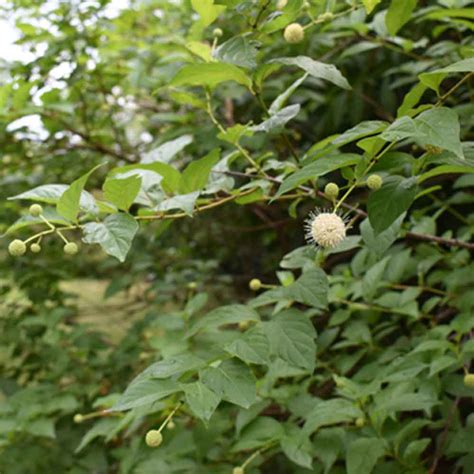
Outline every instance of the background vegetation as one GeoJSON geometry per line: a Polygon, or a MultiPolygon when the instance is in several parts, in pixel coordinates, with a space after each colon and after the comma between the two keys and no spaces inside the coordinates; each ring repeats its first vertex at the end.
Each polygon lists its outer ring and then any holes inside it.
{"type": "Polygon", "coordinates": [[[136,1],[117,11],[110,0],[84,1],[5,0],[0,11],[21,30],[20,42],[35,59],[0,63],[0,218],[3,237],[0,241],[0,471],[7,474],[82,473],[289,473],[364,474],[473,473],[474,467],[473,375],[469,373],[474,352],[473,175],[473,9],[470,0],[309,0],[230,0],[136,1]],[[304,220],[316,207],[344,214],[351,229],[336,248],[318,249],[305,242],[304,220]],[[13,257],[7,250],[14,239],[41,244],[41,253],[13,257]],[[145,442],[146,432],[161,429],[162,444],[154,449],[145,442]],[[368,189],[367,178],[375,173],[384,181],[381,189],[368,189]],[[71,256],[63,251],[64,240],[78,243],[79,253],[71,256]],[[337,198],[324,191],[329,181],[339,185],[337,198]],[[27,212],[31,203],[41,203],[41,216],[27,212]]]}

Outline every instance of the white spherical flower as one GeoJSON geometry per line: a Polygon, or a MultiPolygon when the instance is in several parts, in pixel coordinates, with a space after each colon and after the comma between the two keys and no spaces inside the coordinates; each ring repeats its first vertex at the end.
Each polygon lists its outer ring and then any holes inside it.
{"type": "Polygon", "coordinates": [[[311,214],[309,218],[306,222],[306,236],[308,241],[324,248],[333,248],[342,242],[346,235],[346,224],[343,218],[335,213],[329,212],[317,212],[311,214]]]}

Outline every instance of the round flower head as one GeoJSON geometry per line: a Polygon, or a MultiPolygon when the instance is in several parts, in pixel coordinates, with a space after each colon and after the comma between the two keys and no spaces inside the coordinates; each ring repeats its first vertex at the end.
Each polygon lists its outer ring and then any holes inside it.
{"type": "Polygon", "coordinates": [[[74,423],[80,424],[81,423],[84,421],[84,416],[81,414],[75,414],[73,419],[74,423]]]}
{"type": "Polygon", "coordinates": [[[298,23],[291,23],[285,28],[284,33],[284,38],[288,43],[292,43],[293,44],[298,43],[302,41],[304,37],[304,30],[302,26],[298,23]]]}
{"type": "Polygon", "coordinates": [[[380,189],[383,183],[383,181],[382,177],[376,174],[371,174],[367,179],[367,184],[368,188],[372,190],[376,190],[380,189]]]}
{"type": "Polygon", "coordinates": [[[38,243],[34,243],[30,246],[30,250],[31,252],[36,254],[41,252],[41,247],[38,243]]]}
{"type": "Polygon", "coordinates": [[[334,18],[334,14],[331,12],[324,12],[318,16],[318,20],[323,21],[328,21],[333,19],[334,18]]]}
{"type": "Polygon", "coordinates": [[[73,242],[68,242],[70,243],[65,244],[63,248],[64,253],[68,255],[74,255],[78,253],[78,248],[77,244],[73,242]]]}
{"type": "Polygon", "coordinates": [[[346,235],[346,224],[343,218],[335,213],[325,212],[315,212],[317,213],[312,213],[306,222],[306,236],[308,241],[324,248],[333,248],[343,241],[346,235]]]}
{"type": "Polygon", "coordinates": [[[339,193],[339,188],[337,184],[332,182],[329,183],[325,185],[324,191],[325,195],[330,198],[333,199],[337,198],[337,197],[339,193]]]}
{"type": "Polygon", "coordinates": [[[37,204],[34,204],[30,206],[29,211],[30,215],[34,217],[38,217],[43,213],[43,209],[41,205],[37,204]]]}
{"type": "Polygon", "coordinates": [[[223,30],[220,28],[215,28],[213,31],[213,36],[217,38],[219,38],[223,36],[223,30]]]}
{"type": "Polygon", "coordinates": [[[276,6],[278,10],[283,10],[286,6],[288,2],[288,0],[278,0],[277,4],[276,6]]]}
{"type": "Polygon", "coordinates": [[[474,388],[474,373],[467,373],[464,377],[464,384],[465,386],[470,388],[474,388]]]}
{"type": "Polygon", "coordinates": [[[24,255],[27,249],[26,245],[22,240],[16,239],[9,244],[8,249],[10,255],[15,256],[20,256],[24,255]]]}
{"type": "Polygon", "coordinates": [[[176,426],[174,422],[172,421],[174,420],[170,420],[167,425],[168,426],[166,426],[168,430],[174,430],[176,426]]]}
{"type": "Polygon", "coordinates": [[[149,447],[159,447],[162,442],[163,438],[161,432],[157,430],[151,430],[146,433],[145,441],[146,443],[149,447]]]}
{"type": "Polygon", "coordinates": [[[249,288],[253,291],[257,291],[261,289],[261,285],[262,285],[261,281],[258,279],[252,279],[249,283],[249,288]]]}
{"type": "Polygon", "coordinates": [[[239,466],[238,467],[234,467],[233,472],[232,470],[232,474],[245,474],[244,468],[239,466]]]}
{"type": "Polygon", "coordinates": [[[361,417],[358,417],[355,422],[355,423],[358,428],[361,428],[365,426],[365,419],[361,417]]]}

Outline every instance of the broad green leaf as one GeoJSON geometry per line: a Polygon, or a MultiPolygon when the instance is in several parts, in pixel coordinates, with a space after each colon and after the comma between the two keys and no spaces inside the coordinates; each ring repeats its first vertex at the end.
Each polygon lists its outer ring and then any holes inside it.
{"type": "Polygon", "coordinates": [[[59,214],[70,221],[75,222],[77,221],[77,216],[80,209],[80,199],[85,185],[90,175],[103,165],[98,165],[78,179],[76,180],[66,189],[57,202],[56,209],[59,214]]]}
{"type": "Polygon", "coordinates": [[[171,394],[178,392],[182,390],[181,385],[177,382],[170,380],[161,380],[142,378],[129,385],[116,404],[111,409],[111,411],[123,411],[142,406],[152,404],[166,397],[171,394]]]}
{"type": "Polygon", "coordinates": [[[204,384],[223,399],[244,408],[249,408],[256,400],[256,381],[253,374],[245,364],[236,359],[229,359],[222,362],[216,367],[210,367],[202,372],[200,377],[203,384],[204,384]]]}
{"type": "Polygon", "coordinates": [[[326,274],[321,268],[314,268],[305,272],[293,283],[285,288],[285,296],[300,303],[319,308],[325,308],[327,304],[328,283],[326,274]]]}
{"type": "Polygon", "coordinates": [[[308,469],[312,469],[312,461],[313,455],[311,442],[308,436],[301,430],[295,426],[291,426],[289,432],[281,439],[280,444],[283,452],[291,461],[298,465],[308,469]]]}
{"type": "Polygon", "coordinates": [[[393,176],[386,179],[381,189],[371,192],[369,196],[367,207],[370,224],[376,235],[389,228],[399,216],[409,209],[415,198],[417,191],[416,178],[403,178],[399,176],[393,176]]]}
{"type": "MultiPolygon", "coordinates": [[[[44,225],[44,221],[38,217],[34,217],[30,215],[25,215],[19,219],[13,224],[8,228],[4,235],[8,235],[16,232],[21,229],[36,225],[44,225]]],[[[61,217],[54,209],[50,208],[45,208],[43,211],[43,216],[51,223],[57,225],[67,226],[71,223],[61,217]]]]}
{"type": "Polygon", "coordinates": [[[375,398],[377,412],[385,412],[389,414],[406,411],[429,410],[434,406],[439,404],[438,400],[432,394],[418,393],[410,393],[403,390],[403,384],[399,384],[394,390],[387,394],[383,392],[379,394],[375,398]]]}
{"type": "Polygon", "coordinates": [[[336,398],[328,400],[321,400],[316,402],[313,408],[308,414],[303,429],[308,434],[312,434],[320,428],[324,426],[328,426],[346,422],[350,422],[359,417],[363,417],[363,413],[354,402],[339,398],[336,398]]]}
{"type": "Polygon", "coordinates": [[[405,96],[401,105],[397,111],[397,119],[405,115],[409,115],[413,108],[417,105],[424,93],[427,89],[426,85],[421,82],[412,87],[412,88],[405,96]]]}
{"type": "Polygon", "coordinates": [[[282,109],[288,99],[299,86],[305,81],[308,76],[308,73],[306,73],[298,79],[289,87],[274,100],[271,105],[269,109],[270,115],[274,115],[282,109]]]}
{"type": "Polygon", "coordinates": [[[104,198],[122,210],[127,211],[133,203],[140,190],[141,184],[141,178],[138,176],[132,176],[122,179],[107,179],[104,183],[103,188],[104,194],[104,198]]]}
{"type": "Polygon", "coordinates": [[[243,430],[237,443],[232,447],[232,451],[248,450],[255,449],[277,440],[281,439],[284,435],[284,430],[281,424],[273,418],[267,417],[260,417],[256,419],[243,430]]]}
{"type": "Polygon", "coordinates": [[[257,65],[256,58],[258,52],[253,42],[249,41],[247,37],[239,35],[241,36],[236,36],[228,40],[217,47],[214,53],[214,57],[219,61],[225,63],[233,64],[237,66],[250,69],[254,69],[257,65]]]}
{"type": "Polygon", "coordinates": [[[316,356],[316,344],[315,342],[316,332],[310,319],[298,310],[287,310],[280,313],[264,324],[264,328],[270,342],[271,352],[290,364],[292,366],[306,369],[310,372],[314,371],[316,356]]]}
{"type": "Polygon", "coordinates": [[[251,132],[269,132],[274,129],[284,126],[287,122],[294,118],[299,112],[301,108],[299,104],[295,104],[286,107],[280,110],[263,122],[257,125],[250,127],[251,132]]]}
{"type": "Polygon", "coordinates": [[[185,134],[173,140],[168,141],[163,143],[144,154],[141,159],[141,164],[148,164],[158,162],[165,163],[169,163],[174,157],[191,143],[193,142],[193,135],[185,134]]]}
{"type": "Polygon", "coordinates": [[[362,0],[362,2],[365,8],[367,13],[370,14],[373,10],[382,0],[362,0]]]}
{"type": "Polygon", "coordinates": [[[332,141],[332,144],[336,145],[339,147],[368,136],[376,134],[381,132],[387,127],[388,123],[383,121],[375,120],[369,121],[363,121],[351,128],[347,130],[332,141]]]}
{"type": "Polygon", "coordinates": [[[390,6],[385,17],[385,22],[390,35],[395,36],[402,26],[409,21],[416,6],[418,0],[391,0],[390,6]]]}
{"type": "Polygon", "coordinates": [[[195,11],[200,15],[203,26],[207,26],[214,22],[217,17],[224,11],[226,7],[218,5],[214,5],[214,0],[191,0],[191,3],[195,11]]]}
{"type": "Polygon", "coordinates": [[[243,70],[232,64],[218,63],[208,63],[204,64],[196,64],[186,65],[180,69],[170,83],[171,86],[180,86],[184,85],[208,87],[213,88],[222,83],[228,81],[234,81],[251,89],[252,82],[243,70]]]}
{"type": "MultiPolygon", "coordinates": [[[[64,193],[68,188],[68,185],[58,184],[53,184],[49,185],[42,185],[20,194],[7,198],[10,200],[29,200],[49,204],[56,204],[64,193]]],[[[85,211],[91,213],[97,212],[97,206],[94,197],[86,191],[82,191],[80,198],[80,208],[85,211]]]]}
{"type": "Polygon", "coordinates": [[[255,326],[236,339],[232,342],[225,346],[225,350],[230,354],[238,358],[247,363],[261,364],[265,364],[269,361],[270,346],[267,336],[260,326],[255,326]]]}
{"type": "Polygon", "coordinates": [[[349,91],[351,87],[347,80],[337,68],[333,65],[314,60],[306,56],[298,56],[291,58],[290,57],[284,58],[273,59],[272,62],[285,65],[292,65],[301,68],[311,76],[319,79],[323,79],[349,91]]]}
{"type": "Polygon", "coordinates": [[[74,453],[78,453],[81,451],[95,439],[99,437],[105,437],[116,427],[120,420],[116,418],[107,417],[101,419],[95,423],[91,429],[83,436],[79,445],[76,449],[74,453]]]}
{"type": "Polygon", "coordinates": [[[422,183],[428,179],[437,176],[445,174],[470,174],[474,173],[474,167],[472,166],[443,165],[441,165],[432,169],[418,177],[418,183],[422,183]]]}
{"type": "Polygon", "coordinates": [[[190,193],[178,195],[164,200],[156,207],[156,210],[163,211],[167,211],[177,209],[184,211],[187,215],[192,216],[194,211],[196,201],[200,195],[199,191],[195,191],[190,193]]]}
{"type": "Polygon", "coordinates": [[[316,179],[319,177],[336,170],[344,167],[354,165],[360,162],[362,158],[360,155],[350,153],[346,154],[342,154],[329,156],[318,159],[312,163],[295,172],[283,181],[275,196],[278,197],[287,192],[295,188],[309,180],[316,179]]]}
{"type": "Polygon", "coordinates": [[[192,383],[183,385],[184,392],[186,398],[186,402],[194,414],[199,418],[205,422],[209,421],[209,420],[222,399],[205,385],[199,381],[197,381],[192,383]]]}
{"type": "Polygon", "coordinates": [[[384,440],[380,438],[359,438],[352,441],[347,448],[346,464],[347,474],[371,474],[379,459],[384,456],[386,450],[384,440]]]}
{"type": "Polygon", "coordinates": [[[365,301],[371,302],[378,288],[382,282],[386,267],[391,257],[388,256],[383,259],[378,261],[364,274],[362,281],[362,290],[365,301]]]}
{"type": "Polygon", "coordinates": [[[183,372],[195,371],[205,366],[207,364],[204,360],[189,352],[185,352],[185,353],[164,359],[151,365],[135,378],[135,380],[145,377],[163,379],[182,374],[183,372]]]}
{"type": "Polygon", "coordinates": [[[395,241],[399,235],[402,223],[406,215],[403,213],[384,231],[376,235],[370,223],[369,219],[365,219],[360,226],[361,235],[367,247],[379,257],[383,256],[384,254],[391,246],[395,241]]]}
{"type": "Polygon", "coordinates": [[[182,193],[191,193],[203,189],[207,183],[211,170],[216,165],[220,158],[220,149],[215,149],[206,156],[198,160],[191,162],[182,173],[182,179],[180,188],[182,193]]]}
{"type": "Polygon", "coordinates": [[[186,47],[189,51],[202,59],[207,62],[211,62],[213,60],[212,56],[212,52],[211,48],[209,44],[198,41],[191,41],[186,43],[186,47]]]}
{"type": "Polygon", "coordinates": [[[88,244],[100,244],[103,249],[107,254],[115,257],[121,262],[125,261],[126,256],[131,246],[133,240],[138,229],[138,225],[135,219],[127,214],[120,213],[108,216],[101,223],[91,222],[87,223],[83,227],[84,236],[83,241],[88,244]]]}
{"type": "Polygon", "coordinates": [[[420,74],[419,78],[421,82],[426,86],[434,90],[438,93],[440,84],[449,74],[454,73],[465,73],[474,72],[474,58],[468,58],[457,62],[443,68],[420,74]]]}
{"type": "Polygon", "coordinates": [[[186,335],[189,337],[204,329],[209,330],[215,329],[223,325],[234,324],[244,321],[259,321],[260,318],[257,312],[253,309],[245,305],[235,304],[217,308],[198,320],[190,329],[186,335]]]}
{"type": "Polygon", "coordinates": [[[287,2],[287,3],[283,10],[283,14],[279,15],[272,15],[271,21],[264,22],[261,27],[261,31],[262,31],[268,34],[282,29],[287,25],[297,19],[301,13],[301,9],[303,5],[303,0],[292,0],[287,2]]]}

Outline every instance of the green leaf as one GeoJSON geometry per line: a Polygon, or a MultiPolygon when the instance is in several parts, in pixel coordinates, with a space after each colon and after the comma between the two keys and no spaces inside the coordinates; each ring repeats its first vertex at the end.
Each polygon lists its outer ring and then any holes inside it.
{"type": "Polygon", "coordinates": [[[139,377],[156,378],[161,379],[168,378],[173,376],[180,375],[185,372],[195,371],[205,366],[206,362],[202,359],[189,352],[185,352],[185,353],[164,359],[151,365],[135,378],[136,381],[139,377]]]}
{"type": "Polygon", "coordinates": [[[371,302],[379,286],[382,282],[386,267],[390,257],[386,256],[385,258],[379,261],[372,266],[364,275],[362,282],[362,291],[365,301],[371,302]]]}
{"type": "Polygon", "coordinates": [[[119,209],[127,211],[133,203],[140,190],[142,179],[138,176],[132,176],[122,179],[107,179],[103,185],[104,197],[105,199],[115,205],[119,209]]]}
{"type": "Polygon", "coordinates": [[[385,22],[390,35],[395,36],[402,26],[409,21],[416,6],[418,0],[392,0],[389,8],[385,17],[385,22]]]}
{"type": "Polygon", "coordinates": [[[356,439],[350,443],[347,449],[346,466],[347,474],[368,474],[372,473],[377,461],[385,455],[385,444],[382,439],[373,437],[374,438],[360,438],[356,439]]]}
{"type": "Polygon", "coordinates": [[[413,87],[405,96],[401,105],[397,111],[397,118],[405,115],[409,115],[413,108],[420,100],[427,88],[426,85],[420,82],[413,87]]]}
{"type": "Polygon", "coordinates": [[[79,445],[76,449],[74,453],[78,453],[81,451],[89,444],[95,439],[99,437],[105,437],[116,427],[120,420],[116,418],[106,417],[108,418],[103,418],[96,422],[92,428],[83,436],[79,445]]]}
{"type": "Polygon", "coordinates": [[[457,62],[443,68],[420,74],[419,77],[420,81],[426,86],[434,90],[439,94],[439,87],[441,83],[448,75],[452,73],[469,72],[474,72],[474,58],[468,58],[457,62]]]}
{"type": "Polygon", "coordinates": [[[198,320],[189,330],[186,337],[191,337],[199,331],[204,329],[209,330],[215,329],[223,325],[234,324],[244,321],[259,321],[260,318],[257,312],[253,309],[245,305],[236,304],[232,305],[228,305],[217,308],[198,320]]]}
{"type": "Polygon", "coordinates": [[[263,122],[257,125],[250,127],[251,132],[265,132],[267,133],[274,129],[284,126],[287,122],[294,118],[299,112],[301,108],[299,104],[295,104],[286,107],[280,110],[263,122]]]}
{"type": "Polygon", "coordinates": [[[291,57],[293,58],[287,57],[274,59],[270,62],[286,65],[292,65],[301,68],[311,76],[319,79],[323,79],[347,90],[351,90],[351,87],[347,80],[337,68],[333,65],[314,60],[306,56],[291,57]]]}
{"type": "Polygon", "coordinates": [[[325,308],[327,305],[328,281],[325,272],[319,268],[313,268],[303,273],[303,274],[293,283],[285,288],[285,296],[300,303],[315,307],[316,308],[325,308]]]}
{"type": "Polygon", "coordinates": [[[370,14],[376,6],[380,3],[381,3],[381,0],[362,0],[362,2],[365,8],[367,13],[370,14]]]}
{"type": "Polygon", "coordinates": [[[232,451],[249,450],[255,449],[282,438],[284,434],[283,426],[278,421],[273,418],[267,417],[259,417],[251,423],[243,430],[237,443],[232,447],[232,451]]]}
{"type": "Polygon", "coordinates": [[[207,183],[211,170],[219,160],[220,156],[220,150],[216,148],[203,158],[192,162],[188,165],[182,174],[180,189],[182,193],[191,193],[203,189],[207,183]]]}
{"type": "Polygon", "coordinates": [[[88,244],[100,244],[103,249],[107,254],[115,257],[121,262],[125,261],[126,256],[131,246],[131,244],[138,230],[138,225],[135,219],[127,214],[120,213],[108,216],[101,223],[89,222],[83,226],[83,230],[84,234],[83,241],[88,244]]]}
{"type": "Polygon", "coordinates": [[[180,86],[184,85],[195,86],[200,86],[213,88],[222,83],[228,81],[234,81],[250,89],[252,84],[251,80],[243,70],[232,64],[218,63],[208,63],[204,64],[196,64],[186,65],[180,69],[176,75],[172,80],[170,86],[180,86]]]}
{"type": "Polygon", "coordinates": [[[203,26],[207,26],[214,22],[217,17],[225,10],[225,6],[214,5],[214,0],[191,0],[191,3],[195,11],[200,15],[203,26]]]}
{"type": "Polygon", "coordinates": [[[310,373],[314,370],[316,358],[316,332],[310,319],[298,310],[289,309],[280,313],[264,324],[264,328],[270,342],[271,352],[285,361],[292,366],[307,369],[310,373]]]}
{"type": "MultiPolygon", "coordinates": [[[[21,229],[36,225],[43,225],[44,221],[38,217],[34,217],[30,215],[25,215],[19,219],[13,224],[8,228],[4,235],[8,235],[16,232],[21,229]]],[[[61,217],[54,209],[48,208],[43,209],[43,216],[51,223],[57,225],[67,226],[71,223],[61,217]]]]}
{"type": "Polygon", "coordinates": [[[379,133],[383,131],[388,126],[387,122],[376,120],[369,121],[363,121],[351,128],[347,130],[336,138],[331,143],[340,147],[347,144],[365,137],[379,133]]]}
{"type": "Polygon", "coordinates": [[[291,461],[300,466],[308,469],[312,469],[312,446],[309,438],[302,430],[292,425],[289,431],[281,440],[280,444],[283,452],[291,461]]]}
{"type": "Polygon", "coordinates": [[[141,378],[127,387],[127,388],[116,404],[111,409],[111,411],[123,411],[138,407],[145,405],[150,405],[172,394],[182,390],[180,384],[171,380],[158,380],[145,378],[141,378]]]}
{"type": "Polygon", "coordinates": [[[445,174],[470,174],[474,173],[474,166],[446,165],[442,165],[432,169],[418,177],[418,183],[420,184],[429,179],[433,177],[445,174]]]}
{"type": "Polygon", "coordinates": [[[210,367],[201,372],[201,382],[223,399],[244,408],[249,408],[256,400],[256,381],[252,373],[248,367],[237,359],[229,359],[222,362],[216,367],[210,367]]]}
{"type": "Polygon", "coordinates": [[[230,354],[248,363],[261,364],[265,364],[269,361],[270,345],[267,336],[260,326],[256,326],[245,332],[242,336],[241,336],[225,346],[225,350],[230,354]]]}
{"type": "Polygon", "coordinates": [[[92,173],[103,165],[98,165],[71,184],[64,192],[59,199],[56,206],[57,212],[62,216],[70,221],[75,222],[77,221],[77,216],[80,209],[80,199],[85,185],[89,177],[92,173]]]}
{"type": "Polygon", "coordinates": [[[298,79],[289,87],[274,100],[271,105],[269,109],[270,115],[274,115],[282,109],[285,104],[287,100],[298,87],[305,81],[308,76],[308,73],[306,73],[298,79]]]}
{"type": "Polygon", "coordinates": [[[365,219],[360,226],[361,235],[367,247],[379,257],[381,257],[391,246],[397,238],[400,232],[402,223],[406,215],[403,213],[386,229],[382,232],[376,235],[370,223],[369,219],[365,219]]]}
{"type": "Polygon", "coordinates": [[[183,385],[186,401],[189,407],[196,416],[205,422],[209,421],[209,420],[222,399],[205,385],[199,381],[197,381],[192,383],[183,385]]]}
{"type": "Polygon", "coordinates": [[[381,189],[371,192],[368,201],[367,208],[370,223],[376,236],[390,227],[398,217],[408,210],[415,198],[417,190],[416,182],[416,178],[410,178],[406,179],[398,176],[393,176],[386,179],[381,189]]]}
{"type": "MultiPolygon", "coordinates": [[[[164,163],[169,163],[174,157],[191,143],[193,142],[193,135],[185,134],[175,139],[163,143],[146,153],[144,153],[141,159],[141,164],[147,164],[159,162],[164,163]]],[[[131,169],[135,165],[130,165],[130,167],[125,167],[131,169]]],[[[150,168],[142,168],[146,170],[150,168]]]]}
{"type": "Polygon", "coordinates": [[[253,69],[257,66],[256,57],[258,52],[253,42],[249,41],[245,36],[236,36],[219,45],[215,50],[214,57],[219,61],[225,63],[233,64],[240,67],[253,69]]]}
{"type": "Polygon", "coordinates": [[[303,428],[306,434],[312,434],[320,428],[324,426],[328,426],[346,422],[350,422],[359,417],[363,417],[364,415],[354,402],[339,398],[333,398],[335,399],[317,401],[312,409],[308,414],[303,428]]]}
{"type": "Polygon", "coordinates": [[[287,192],[295,188],[309,180],[316,179],[319,177],[336,170],[344,167],[354,165],[361,161],[362,157],[359,155],[349,153],[347,154],[342,154],[329,156],[321,158],[297,171],[283,181],[275,197],[278,197],[287,192]]]}

